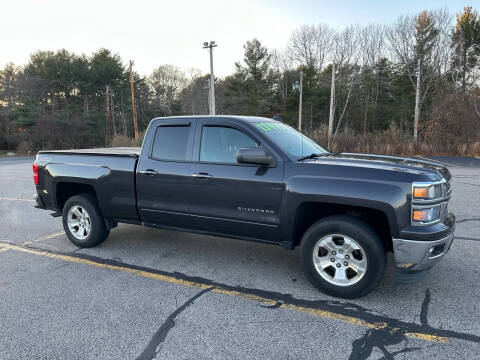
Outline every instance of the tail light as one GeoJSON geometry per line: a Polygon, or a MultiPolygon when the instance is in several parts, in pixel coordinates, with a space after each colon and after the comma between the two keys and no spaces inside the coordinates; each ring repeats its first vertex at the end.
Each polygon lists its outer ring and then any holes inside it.
{"type": "Polygon", "coordinates": [[[33,176],[34,184],[37,185],[38,185],[39,181],[38,169],[38,165],[34,161],[32,168],[33,166],[33,176]]]}

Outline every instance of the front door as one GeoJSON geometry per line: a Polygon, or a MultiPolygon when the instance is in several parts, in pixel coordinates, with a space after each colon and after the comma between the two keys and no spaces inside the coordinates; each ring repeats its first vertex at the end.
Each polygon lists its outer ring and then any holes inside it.
{"type": "Polygon", "coordinates": [[[282,194],[283,162],[278,158],[274,166],[268,167],[257,165],[236,163],[236,152],[238,148],[262,146],[261,140],[244,128],[225,120],[207,119],[199,121],[192,165],[192,178],[191,193],[195,194],[190,204],[190,210],[202,227],[208,231],[218,232],[226,234],[272,241],[280,241],[279,228],[282,194]]]}

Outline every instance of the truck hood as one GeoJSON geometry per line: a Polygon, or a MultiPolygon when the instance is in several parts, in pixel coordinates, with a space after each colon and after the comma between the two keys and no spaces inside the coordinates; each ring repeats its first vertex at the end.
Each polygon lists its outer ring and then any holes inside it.
{"type": "Polygon", "coordinates": [[[440,163],[435,161],[423,159],[407,157],[353,153],[331,153],[321,157],[312,159],[307,161],[311,163],[352,166],[361,167],[368,167],[378,169],[395,171],[426,175],[434,178],[439,181],[443,176],[446,180],[450,180],[451,175],[448,169],[440,163]]]}

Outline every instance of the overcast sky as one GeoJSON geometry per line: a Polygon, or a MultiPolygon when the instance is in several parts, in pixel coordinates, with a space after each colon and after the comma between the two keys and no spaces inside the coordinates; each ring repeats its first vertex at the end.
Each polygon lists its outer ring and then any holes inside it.
{"type": "Polygon", "coordinates": [[[284,48],[292,30],[303,24],[326,23],[335,28],[341,28],[350,24],[389,23],[402,14],[413,14],[425,9],[447,8],[453,14],[462,10],[465,5],[471,4],[480,11],[480,0],[468,1],[446,0],[404,0],[398,1],[382,0],[299,0],[295,1],[277,0],[210,1],[206,0],[135,1],[79,0],[4,0],[1,7],[0,34],[0,67],[11,61],[18,64],[27,64],[30,54],[38,50],[57,50],[63,48],[76,53],[89,55],[102,46],[120,54],[125,63],[130,59],[134,60],[136,70],[143,75],[149,75],[154,68],[167,63],[174,64],[184,69],[197,68],[205,73],[209,73],[209,60],[207,52],[201,48],[204,41],[215,40],[219,46],[215,49],[215,71],[217,76],[224,76],[234,71],[234,62],[242,59],[243,51],[242,46],[247,40],[256,37],[269,48],[284,48]]]}

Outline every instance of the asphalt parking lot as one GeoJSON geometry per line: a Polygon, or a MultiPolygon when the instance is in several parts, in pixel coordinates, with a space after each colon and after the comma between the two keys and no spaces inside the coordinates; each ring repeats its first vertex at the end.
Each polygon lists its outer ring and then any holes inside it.
{"type": "Polygon", "coordinates": [[[449,207],[457,216],[457,237],[445,259],[433,269],[427,278],[416,284],[395,284],[391,260],[383,283],[365,298],[348,301],[327,296],[319,292],[308,283],[301,270],[298,252],[267,245],[121,224],[111,232],[106,242],[93,249],[78,249],[64,235],[61,220],[33,207],[34,187],[31,174],[31,158],[0,159],[0,359],[314,359],[439,359],[476,358],[480,357],[480,159],[440,159],[449,164],[453,177],[453,198],[449,207]]]}

